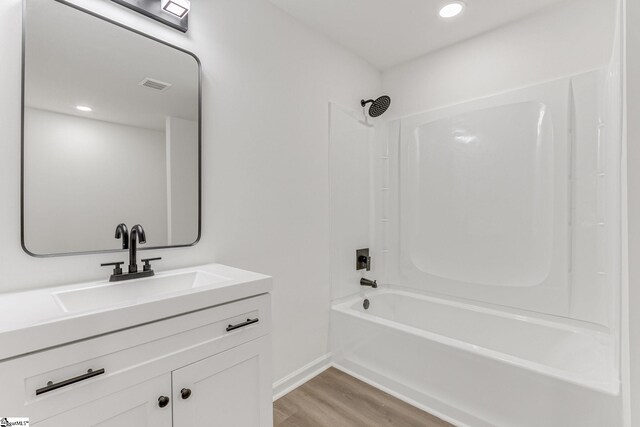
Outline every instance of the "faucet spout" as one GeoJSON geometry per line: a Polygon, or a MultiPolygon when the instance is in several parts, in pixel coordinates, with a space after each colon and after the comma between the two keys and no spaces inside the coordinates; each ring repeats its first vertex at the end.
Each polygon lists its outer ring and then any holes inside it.
{"type": "Polygon", "coordinates": [[[141,225],[137,224],[131,229],[129,245],[129,266],[128,273],[135,273],[138,271],[137,264],[137,245],[138,243],[142,244],[146,243],[146,235],[144,230],[141,225]]]}
{"type": "Polygon", "coordinates": [[[129,248],[129,233],[126,224],[122,223],[120,223],[117,227],[115,231],[115,238],[118,239],[122,239],[122,249],[124,249],[125,250],[129,248]]]}
{"type": "Polygon", "coordinates": [[[377,288],[378,287],[377,282],[376,280],[371,281],[371,280],[365,278],[361,278],[360,283],[361,286],[368,286],[373,288],[377,288]]]}

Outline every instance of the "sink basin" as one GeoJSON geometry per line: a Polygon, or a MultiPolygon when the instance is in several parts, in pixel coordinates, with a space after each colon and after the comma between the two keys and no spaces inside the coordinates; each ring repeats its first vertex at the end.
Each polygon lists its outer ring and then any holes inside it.
{"type": "Polygon", "coordinates": [[[52,294],[65,312],[85,311],[121,305],[127,303],[135,303],[156,298],[160,296],[223,282],[230,280],[229,278],[198,271],[177,274],[160,276],[121,282],[114,284],[107,284],[59,292],[52,294]]]}

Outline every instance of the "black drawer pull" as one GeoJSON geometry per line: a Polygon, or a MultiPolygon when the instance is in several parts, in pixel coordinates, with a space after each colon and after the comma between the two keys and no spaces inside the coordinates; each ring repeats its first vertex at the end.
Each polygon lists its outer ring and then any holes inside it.
{"type": "Polygon", "coordinates": [[[52,391],[75,383],[86,380],[105,373],[105,369],[101,369],[95,370],[89,369],[86,374],[85,374],[56,383],[49,381],[46,386],[36,390],[36,395],[38,395],[52,391]]]}
{"type": "Polygon", "coordinates": [[[231,331],[259,322],[259,318],[254,318],[256,319],[247,319],[247,321],[234,325],[229,325],[226,329],[227,332],[231,331]]]}

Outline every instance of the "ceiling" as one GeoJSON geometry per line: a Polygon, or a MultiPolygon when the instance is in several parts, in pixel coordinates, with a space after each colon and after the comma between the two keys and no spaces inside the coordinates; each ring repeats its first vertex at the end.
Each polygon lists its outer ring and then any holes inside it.
{"type": "Polygon", "coordinates": [[[198,64],[193,57],[183,52],[94,17],[55,1],[30,1],[28,5],[26,28],[25,71],[25,106],[93,119],[133,126],[164,131],[167,116],[196,121],[198,117],[198,64]],[[159,91],[140,86],[140,82],[147,77],[172,84],[166,91],[159,91]],[[83,113],[75,109],[78,104],[93,107],[93,112],[83,113]]]}
{"type": "Polygon", "coordinates": [[[466,0],[467,6],[463,14],[448,20],[441,19],[438,14],[440,7],[448,2],[444,0],[269,0],[273,3],[304,23],[339,43],[380,69],[384,70],[428,53],[514,21],[554,4],[565,0],[466,0]]]}

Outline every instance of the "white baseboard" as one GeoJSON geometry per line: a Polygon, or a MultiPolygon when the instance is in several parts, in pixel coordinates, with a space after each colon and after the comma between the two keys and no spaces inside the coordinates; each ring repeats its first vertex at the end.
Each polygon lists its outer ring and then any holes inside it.
{"type": "Polygon", "coordinates": [[[332,359],[331,353],[329,353],[324,355],[295,371],[283,378],[277,381],[273,385],[273,400],[276,400],[300,386],[331,367],[332,359]]]}

